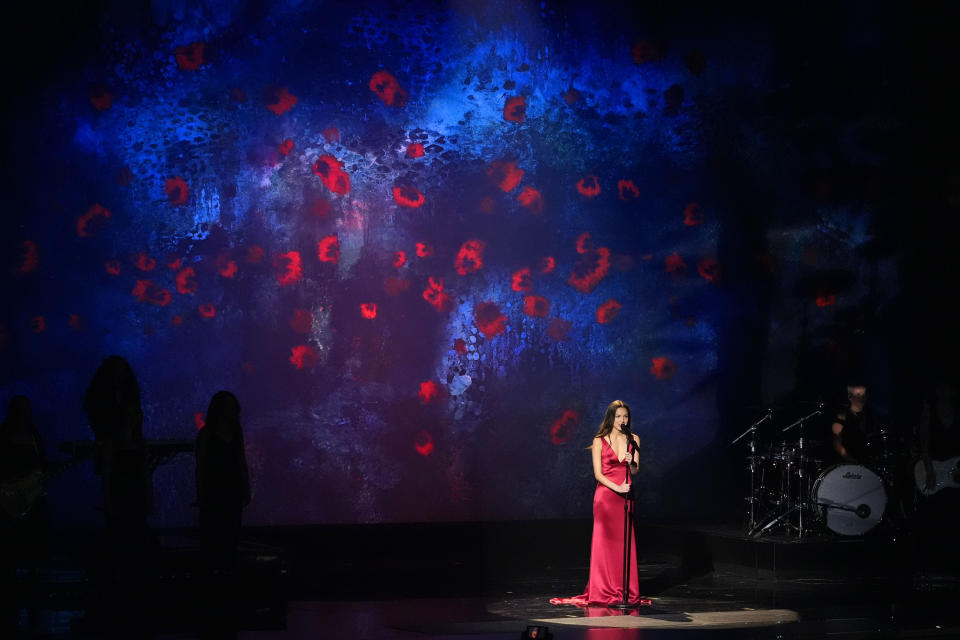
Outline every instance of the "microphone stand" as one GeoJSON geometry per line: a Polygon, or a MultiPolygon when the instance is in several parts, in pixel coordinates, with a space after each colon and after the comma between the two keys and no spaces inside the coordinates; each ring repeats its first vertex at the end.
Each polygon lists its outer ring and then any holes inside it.
{"type": "MultiPolygon", "coordinates": [[[[634,498],[632,492],[632,485],[630,468],[631,464],[629,462],[626,467],[626,476],[625,481],[630,487],[624,497],[624,531],[622,601],[613,607],[623,610],[638,608],[639,602],[629,603],[629,583],[632,546],[631,544],[633,519],[634,498]]],[[[624,426],[620,428],[627,435],[627,451],[628,455],[633,449],[633,455],[637,455],[632,435],[628,427],[624,426]]]]}
{"type": "Polygon", "coordinates": [[[772,419],[772,410],[768,410],[764,416],[755,422],[744,432],[729,444],[734,445],[748,434],[750,434],[749,448],[750,450],[750,496],[749,500],[750,504],[750,517],[748,529],[749,534],[752,534],[756,528],[756,486],[755,482],[756,460],[756,432],[759,426],[766,421],[772,419]]]}
{"type": "Polygon", "coordinates": [[[806,421],[822,413],[823,403],[819,403],[817,409],[813,412],[799,419],[790,425],[782,429],[784,433],[796,426],[800,426],[800,435],[798,443],[798,457],[797,462],[798,466],[799,488],[799,504],[797,505],[799,514],[799,520],[798,537],[803,537],[804,533],[803,518],[803,502],[805,494],[804,479],[804,465],[805,461],[804,456],[804,449],[803,426],[806,421]]]}

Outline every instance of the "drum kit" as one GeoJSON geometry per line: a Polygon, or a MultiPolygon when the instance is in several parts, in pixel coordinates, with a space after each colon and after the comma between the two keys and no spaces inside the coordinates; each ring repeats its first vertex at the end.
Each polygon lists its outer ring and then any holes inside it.
{"type": "Polygon", "coordinates": [[[852,463],[826,465],[823,459],[823,443],[804,439],[803,433],[804,425],[822,414],[824,404],[818,403],[816,410],[777,432],[783,437],[795,429],[799,436],[796,441],[778,440],[758,451],[757,432],[762,424],[772,420],[772,412],[768,412],[731,443],[736,443],[748,437],[749,453],[746,458],[750,475],[750,492],[746,499],[748,507],[745,529],[746,536],[757,537],[774,534],[801,537],[825,533],[825,529],[842,536],[861,536],[872,530],[883,521],[887,509],[888,493],[894,482],[895,461],[892,441],[886,428],[880,428],[869,445],[872,452],[871,467],[852,463]]]}

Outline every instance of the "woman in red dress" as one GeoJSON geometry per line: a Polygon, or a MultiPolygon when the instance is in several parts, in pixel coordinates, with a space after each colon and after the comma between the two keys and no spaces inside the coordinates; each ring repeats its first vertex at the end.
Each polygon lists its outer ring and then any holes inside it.
{"type": "MultiPolygon", "coordinates": [[[[592,538],[589,580],[585,592],[579,596],[550,600],[555,604],[615,604],[623,602],[624,528],[624,501],[630,486],[630,478],[639,468],[636,450],[639,446],[637,435],[632,435],[634,447],[628,451],[628,437],[626,432],[630,419],[629,407],[622,401],[617,400],[609,405],[591,447],[594,476],[597,481],[593,505],[594,522],[592,538]]],[[[634,536],[631,526],[630,540],[629,603],[638,602],[639,594],[634,536]]]]}

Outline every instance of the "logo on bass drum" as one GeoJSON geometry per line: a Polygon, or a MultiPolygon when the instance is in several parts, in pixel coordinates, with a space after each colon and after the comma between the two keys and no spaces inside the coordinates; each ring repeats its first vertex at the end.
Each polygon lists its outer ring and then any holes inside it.
{"type": "Polygon", "coordinates": [[[863,475],[848,471],[842,475],[842,478],[847,479],[858,479],[856,480],[862,479],[862,476],[863,475]]]}

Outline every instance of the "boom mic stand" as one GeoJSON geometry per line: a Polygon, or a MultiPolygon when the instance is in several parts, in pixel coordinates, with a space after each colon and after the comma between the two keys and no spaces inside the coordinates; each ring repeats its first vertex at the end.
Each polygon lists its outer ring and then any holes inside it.
{"type": "Polygon", "coordinates": [[[756,462],[756,432],[759,425],[768,420],[772,419],[772,410],[768,410],[763,417],[752,424],[749,428],[730,443],[731,445],[735,444],[742,439],[748,434],[750,434],[749,448],[750,450],[750,495],[749,499],[750,507],[750,516],[748,528],[748,532],[752,534],[756,526],[756,486],[755,482],[756,462]]]}
{"type": "Polygon", "coordinates": [[[799,512],[799,520],[798,537],[803,537],[804,533],[803,520],[803,502],[806,489],[804,486],[804,466],[805,462],[804,455],[804,448],[803,427],[805,422],[816,416],[821,415],[824,404],[819,402],[815,411],[799,419],[790,425],[782,429],[783,434],[798,425],[800,429],[800,435],[798,443],[798,454],[797,459],[799,483],[799,504],[795,506],[799,512]]]}
{"type": "MultiPolygon", "coordinates": [[[[629,603],[629,585],[632,545],[631,545],[634,508],[634,497],[632,491],[632,483],[629,463],[626,468],[626,476],[625,481],[630,487],[624,497],[624,531],[622,601],[612,606],[622,610],[633,609],[639,606],[639,602],[629,603]]],[[[637,455],[631,431],[625,425],[621,430],[627,435],[627,453],[633,452],[633,456],[637,455]]]]}

